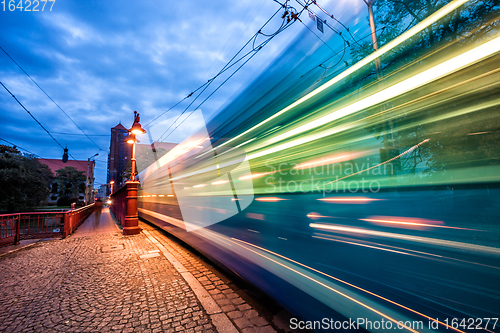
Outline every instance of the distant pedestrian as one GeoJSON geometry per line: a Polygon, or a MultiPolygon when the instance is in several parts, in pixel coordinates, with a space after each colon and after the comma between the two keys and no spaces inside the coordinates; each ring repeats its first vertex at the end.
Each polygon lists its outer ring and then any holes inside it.
{"type": "Polygon", "coordinates": [[[95,212],[94,225],[94,229],[96,228],[99,223],[100,220],[103,203],[101,199],[99,197],[95,202],[95,212]]]}

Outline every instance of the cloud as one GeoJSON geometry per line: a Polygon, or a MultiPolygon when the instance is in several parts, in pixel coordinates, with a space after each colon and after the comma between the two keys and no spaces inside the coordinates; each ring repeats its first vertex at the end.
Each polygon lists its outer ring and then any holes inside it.
{"type": "MultiPolygon", "coordinates": [[[[87,134],[108,135],[111,128],[121,121],[125,126],[131,125],[134,110],[140,111],[144,125],[188,95],[218,72],[222,67],[280,6],[270,0],[209,1],[200,2],[196,0],[123,2],[117,0],[89,2],[85,1],[57,2],[51,12],[29,13],[4,13],[0,22],[3,37],[0,44],[44,89],[87,134]]],[[[0,78],[35,116],[51,131],[64,133],[83,134],[19,69],[8,57],[0,53],[0,78]]],[[[297,23],[265,47],[201,107],[206,118],[211,118],[234,96],[257,77],[305,28],[297,23]]],[[[0,111],[8,132],[3,134],[5,138],[46,158],[60,158],[63,152],[53,141],[6,92],[0,93],[0,111]]],[[[84,135],[54,135],[63,145],[67,144],[74,157],[85,160],[98,150],[84,135]]],[[[196,94],[159,119],[157,125],[152,128],[153,139],[157,139],[166,128],[195,98],[196,94]]],[[[182,140],[200,119],[193,117],[180,126],[167,140],[175,142],[182,140]]],[[[193,111],[227,76],[221,76],[187,111],[193,111]]],[[[91,137],[105,151],[109,149],[109,136],[91,137]]],[[[105,182],[105,171],[97,174],[98,182],[105,182]]]]}

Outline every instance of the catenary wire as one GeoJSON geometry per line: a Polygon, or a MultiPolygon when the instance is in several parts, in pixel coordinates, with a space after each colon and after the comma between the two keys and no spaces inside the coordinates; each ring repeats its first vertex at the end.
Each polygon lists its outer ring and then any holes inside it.
{"type": "Polygon", "coordinates": [[[272,34],[266,34],[262,33],[262,29],[272,20],[281,9],[279,9],[270,17],[257,33],[253,35],[250,39],[233,57],[213,79],[209,80],[209,83],[183,111],[175,120],[164,132],[157,141],[165,140],[169,136],[192,114],[194,110],[165,137],[165,135],[176,123],[180,118],[183,115],[208,87],[213,81],[217,77],[224,71],[233,66],[239,61],[251,53],[254,53],[225,80],[201,103],[198,106],[195,110],[199,108],[203,104],[223,85],[245,64],[259,51],[273,38],[278,34],[283,31],[291,25],[291,23],[295,22],[303,11],[303,10],[299,13],[292,13],[293,7],[287,6],[288,1],[283,4],[279,4],[285,9],[285,13],[282,17],[283,21],[280,27],[272,34]],[[251,41],[252,43],[252,50],[247,53],[235,62],[231,63],[235,58],[251,41]],[[256,46],[255,41],[260,34],[268,38],[256,46]],[[285,15],[289,9],[293,19],[290,19],[285,15]],[[283,24],[286,19],[287,23],[283,24]]]}
{"type": "MultiPolygon", "coordinates": [[[[65,149],[55,138],[36,118],[33,115],[15,96],[0,80],[0,83],[5,89],[17,102],[42,128],[44,130],[45,130],[50,137],[64,150],[65,149]]],[[[69,153],[68,152],[69,156],[70,156],[81,165],[83,166],[80,162],[69,153]]]]}
{"type": "Polygon", "coordinates": [[[0,45],[0,49],[16,64],[41,91],[66,115],[81,132],[100,150],[103,150],[94,142],[72,118],[60,107],[36,81],[11,57],[0,45]]]}

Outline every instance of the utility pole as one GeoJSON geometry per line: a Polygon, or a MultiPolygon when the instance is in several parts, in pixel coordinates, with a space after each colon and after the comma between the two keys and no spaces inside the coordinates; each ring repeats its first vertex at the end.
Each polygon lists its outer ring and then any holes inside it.
{"type": "MultiPolygon", "coordinates": [[[[391,119],[385,121],[383,133],[384,141],[384,149],[381,148],[381,160],[388,160],[399,155],[399,149],[396,136],[397,132],[397,123],[391,119]]],[[[366,4],[368,8],[370,27],[373,47],[374,51],[378,51],[378,46],[374,16],[373,11],[373,3],[377,0],[363,0],[366,4]]],[[[400,163],[398,159],[394,162],[386,166],[386,172],[389,177],[394,176],[395,172],[394,168],[400,169],[400,163]]],[[[380,59],[376,58],[374,62],[375,64],[376,74],[379,81],[382,79],[382,71],[380,59]]],[[[382,104],[382,109],[386,109],[386,106],[382,104]]],[[[382,85],[382,82],[378,83],[382,85]]]]}
{"type": "MultiPolygon", "coordinates": [[[[374,51],[378,51],[378,46],[377,39],[376,30],[373,12],[373,8],[372,7],[375,0],[363,0],[366,4],[368,7],[369,18],[371,33],[373,47],[374,51]]],[[[380,60],[379,58],[376,58],[374,62],[375,62],[377,77],[379,80],[382,76],[381,65],[380,60]]]]}
{"type": "Polygon", "coordinates": [[[94,173],[94,168],[92,168],[92,176],[91,178],[90,171],[90,167],[91,159],[94,157],[100,155],[97,153],[92,156],[88,158],[87,168],[86,179],[85,198],[85,205],[88,205],[91,200],[90,199],[92,198],[90,198],[93,193],[94,173]]]}

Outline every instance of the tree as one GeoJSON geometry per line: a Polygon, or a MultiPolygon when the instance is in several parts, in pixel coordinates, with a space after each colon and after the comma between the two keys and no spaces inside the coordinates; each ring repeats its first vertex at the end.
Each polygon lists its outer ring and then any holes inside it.
{"type": "Polygon", "coordinates": [[[31,210],[40,204],[46,198],[49,193],[49,186],[53,179],[53,175],[49,168],[32,156],[24,156],[14,147],[0,145],[0,208],[12,212],[31,210]]]}
{"type": "MultiPolygon", "coordinates": [[[[474,165],[482,166],[490,164],[498,164],[500,160],[496,154],[498,138],[497,129],[498,119],[493,116],[498,114],[498,106],[486,108],[469,115],[456,116],[447,118],[447,114],[494,99],[498,92],[486,80],[477,78],[470,87],[483,87],[481,92],[466,98],[461,95],[456,87],[454,99],[450,98],[453,88],[451,80],[455,78],[454,84],[464,80],[457,75],[427,88],[437,96],[437,90],[443,96],[445,87],[449,87],[446,91],[447,97],[440,102],[417,108],[408,103],[415,98],[424,98],[417,91],[409,92],[397,99],[365,110],[364,117],[370,119],[365,128],[384,143],[389,134],[397,138],[397,154],[403,152],[418,143],[430,138],[430,141],[413,152],[401,158],[402,170],[404,174],[415,174],[418,163],[424,176],[434,179],[456,181],[449,171],[460,168],[469,168],[474,165]],[[396,125],[395,135],[386,125],[389,121],[396,125]],[[488,136],[469,136],[475,132],[488,133],[488,136]],[[441,121],[429,121],[440,117],[447,120],[441,121]]],[[[424,66],[433,62],[438,54],[449,55],[466,50],[475,44],[479,45],[497,35],[499,27],[500,2],[493,0],[483,0],[466,3],[401,44],[380,58],[382,70],[382,80],[405,72],[405,68],[424,66]]],[[[378,46],[382,47],[450,2],[449,0],[378,0],[373,2],[374,19],[378,30],[377,34],[378,46]]],[[[344,86],[341,95],[360,94],[361,90],[378,80],[375,66],[369,66],[357,72],[357,77],[344,86]]],[[[352,59],[355,63],[374,51],[370,39],[364,42],[352,45],[351,52],[352,59]]],[[[482,64],[475,67],[478,72],[486,70],[487,66],[497,67],[486,61],[482,64]]]]}
{"type": "Polygon", "coordinates": [[[60,169],[56,171],[56,177],[55,181],[58,186],[58,193],[60,198],[66,197],[70,198],[77,197],[79,193],[85,192],[86,178],[83,171],[78,171],[75,167],[67,166],[67,167],[60,169]]]}

